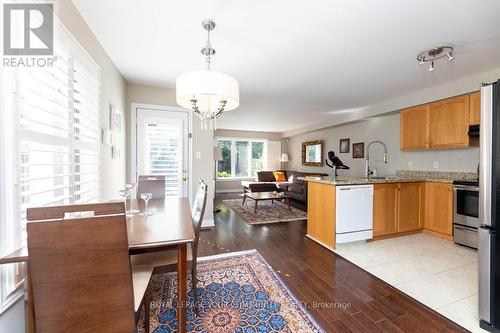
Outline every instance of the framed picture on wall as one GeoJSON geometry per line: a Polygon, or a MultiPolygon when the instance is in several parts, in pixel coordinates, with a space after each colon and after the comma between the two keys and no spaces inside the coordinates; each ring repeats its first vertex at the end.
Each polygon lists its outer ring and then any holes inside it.
{"type": "Polygon", "coordinates": [[[360,142],[362,143],[353,143],[353,149],[352,153],[353,158],[364,158],[364,142],[360,142]]]}
{"type": "Polygon", "coordinates": [[[350,139],[348,138],[344,138],[346,139],[340,139],[339,149],[340,153],[349,153],[350,151],[350,139]]]}

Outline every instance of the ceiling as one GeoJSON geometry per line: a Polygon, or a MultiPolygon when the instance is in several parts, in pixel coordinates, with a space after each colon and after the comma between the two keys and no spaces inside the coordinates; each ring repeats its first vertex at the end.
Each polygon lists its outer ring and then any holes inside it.
{"type": "Polygon", "coordinates": [[[212,69],[230,74],[240,82],[240,108],[224,114],[218,124],[219,128],[282,132],[327,120],[333,114],[377,103],[422,89],[500,67],[500,0],[408,0],[404,1],[390,0],[369,1],[365,0],[270,0],[266,1],[244,0],[190,0],[176,1],[154,0],[145,1],[133,0],[72,0],[119,70],[128,82],[169,87],[175,87],[175,77],[187,71],[203,69],[205,64],[199,50],[204,46],[206,34],[201,27],[201,21],[206,18],[213,18],[218,25],[211,35],[212,45],[217,50],[212,69]],[[415,58],[419,51],[442,44],[453,45],[456,50],[456,59],[449,63],[444,59],[436,64],[436,70],[428,73],[427,65],[419,66],[415,58]]]}

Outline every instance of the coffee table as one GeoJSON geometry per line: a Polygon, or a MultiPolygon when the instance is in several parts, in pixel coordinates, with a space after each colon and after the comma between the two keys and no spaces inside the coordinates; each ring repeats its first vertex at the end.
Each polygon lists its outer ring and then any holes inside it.
{"type": "Polygon", "coordinates": [[[244,205],[247,197],[255,201],[254,209],[254,213],[258,212],[257,211],[258,202],[261,201],[271,200],[271,204],[275,200],[283,200],[285,201],[287,205],[289,210],[291,210],[290,201],[290,196],[284,194],[280,194],[273,192],[246,192],[243,196],[243,201],[242,205],[244,205]]]}

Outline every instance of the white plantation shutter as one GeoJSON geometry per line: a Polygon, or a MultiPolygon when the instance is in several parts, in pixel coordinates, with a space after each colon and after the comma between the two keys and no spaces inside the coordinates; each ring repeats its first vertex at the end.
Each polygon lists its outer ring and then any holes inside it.
{"type": "Polygon", "coordinates": [[[175,119],[168,120],[166,119],[148,119],[145,124],[146,128],[146,173],[152,175],[165,175],[166,196],[179,196],[181,193],[181,182],[182,172],[179,157],[183,157],[182,146],[182,121],[175,119]]]}
{"type": "Polygon", "coordinates": [[[280,159],[281,155],[281,141],[268,141],[267,144],[267,158],[266,163],[264,167],[265,170],[277,170],[281,169],[280,159]]]}

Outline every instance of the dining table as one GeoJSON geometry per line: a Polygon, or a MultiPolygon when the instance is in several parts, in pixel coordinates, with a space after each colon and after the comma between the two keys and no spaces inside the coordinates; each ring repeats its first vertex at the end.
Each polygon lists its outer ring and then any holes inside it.
{"type": "MultiPolygon", "coordinates": [[[[175,197],[164,199],[151,199],[148,205],[149,217],[136,214],[127,218],[127,232],[130,256],[143,253],[177,249],[177,277],[178,281],[177,290],[178,301],[177,306],[178,332],[182,333],[186,332],[187,304],[187,246],[194,242],[195,236],[191,215],[191,210],[188,199],[175,197]]],[[[27,332],[35,332],[34,311],[31,283],[27,272],[25,284],[28,305],[27,318],[27,332]]],[[[27,262],[29,266],[29,253],[27,247],[22,248],[0,258],[0,264],[27,262]]],[[[143,213],[145,207],[143,201],[134,200],[130,202],[143,213]]]]}

